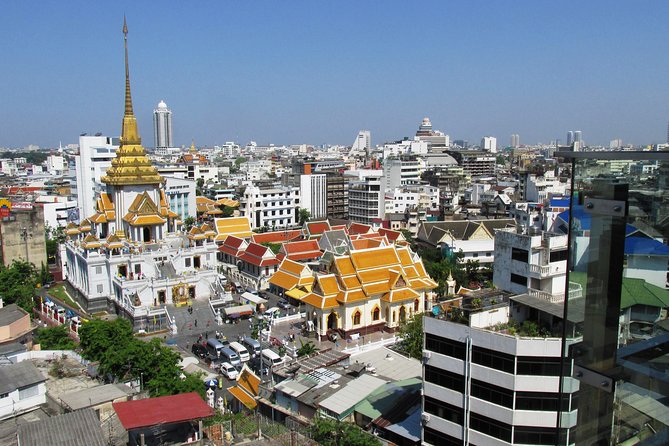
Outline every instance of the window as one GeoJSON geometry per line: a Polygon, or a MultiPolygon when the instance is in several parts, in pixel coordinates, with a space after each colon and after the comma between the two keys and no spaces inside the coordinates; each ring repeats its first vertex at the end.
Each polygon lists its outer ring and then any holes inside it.
{"type": "Polygon", "coordinates": [[[36,396],[39,394],[38,389],[38,385],[33,385],[35,386],[28,387],[21,389],[19,389],[19,400],[22,400],[36,396]]]}
{"type": "Polygon", "coordinates": [[[185,258],[185,267],[190,267],[191,265],[191,258],[185,258]]]}
{"type": "Polygon", "coordinates": [[[477,431],[508,442],[511,442],[511,426],[507,424],[475,413],[470,413],[470,427],[477,431]]]}
{"type": "Polygon", "coordinates": [[[560,362],[560,358],[538,357],[518,357],[518,364],[517,375],[559,376],[561,367],[560,362]]]}
{"type": "Polygon", "coordinates": [[[566,261],[568,256],[568,249],[563,249],[565,250],[553,251],[550,254],[550,262],[566,261]]]}
{"type": "Polygon", "coordinates": [[[476,346],[474,346],[472,350],[472,362],[484,366],[509,373],[514,373],[514,357],[511,355],[496,351],[476,346]]]}
{"type": "Polygon", "coordinates": [[[463,409],[427,396],[425,396],[424,404],[425,412],[432,414],[462,426],[464,419],[464,413],[463,409]]]}
{"type": "Polygon", "coordinates": [[[5,398],[7,398],[9,395],[9,393],[2,393],[4,394],[0,394],[0,399],[5,398]]]}
{"type": "Polygon", "coordinates": [[[517,274],[511,273],[510,276],[510,281],[513,283],[525,286],[527,286],[527,278],[523,276],[517,274]]]}
{"type": "Polygon", "coordinates": [[[514,431],[514,444],[552,445],[558,444],[557,429],[555,428],[550,428],[519,426],[515,426],[514,431]]]}
{"type": "Polygon", "coordinates": [[[513,247],[512,250],[512,260],[514,260],[526,263],[528,262],[529,252],[526,250],[518,248],[513,247]]]}
{"type": "Polygon", "coordinates": [[[464,380],[463,376],[438,368],[426,364],[425,369],[425,381],[462,393],[464,392],[464,380]]]}
{"type": "MultiPolygon", "coordinates": [[[[516,392],[516,404],[515,408],[518,410],[549,411],[556,412],[558,409],[560,397],[559,393],[542,392],[516,392]]],[[[569,401],[568,395],[565,395],[562,402],[562,411],[569,411],[568,405],[569,401]]]]}
{"type": "Polygon", "coordinates": [[[104,289],[104,288],[103,284],[98,284],[97,287],[97,293],[103,293],[104,289]]]}
{"type": "Polygon", "coordinates": [[[353,314],[353,325],[359,325],[360,323],[361,317],[361,313],[359,310],[355,310],[357,311],[353,314]]]}
{"type": "Polygon", "coordinates": [[[463,360],[465,359],[465,347],[464,343],[444,338],[430,333],[425,333],[425,345],[426,349],[455,358],[463,360]]]}
{"type": "Polygon", "coordinates": [[[477,258],[479,254],[477,253],[473,253],[472,257],[477,258]]]}
{"type": "Polygon", "coordinates": [[[95,270],[96,272],[96,274],[101,274],[102,272],[102,268],[101,266],[97,266],[95,270]]]}
{"type": "Polygon", "coordinates": [[[372,320],[374,321],[378,321],[380,318],[380,311],[379,307],[377,307],[373,310],[372,315],[372,320]]]}
{"type": "Polygon", "coordinates": [[[414,312],[418,312],[419,310],[420,303],[419,299],[416,299],[414,302],[414,312]]]}
{"type": "MultiPolygon", "coordinates": [[[[454,437],[448,435],[428,427],[425,427],[423,431],[424,433],[424,442],[429,444],[443,446],[461,446],[463,443],[463,441],[454,437]]],[[[473,446],[472,443],[469,445],[473,446]]]]}
{"type": "Polygon", "coordinates": [[[502,406],[509,408],[513,408],[513,391],[485,382],[473,379],[472,382],[472,388],[471,393],[474,397],[502,406]]]}

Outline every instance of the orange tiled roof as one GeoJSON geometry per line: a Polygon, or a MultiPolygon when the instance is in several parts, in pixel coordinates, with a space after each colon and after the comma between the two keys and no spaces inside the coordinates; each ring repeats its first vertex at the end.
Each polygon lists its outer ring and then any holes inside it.
{"type": "Polygon", "coordinates": [[[281,288],[285,290],[291,290],[296,287],[299,283],[299,278],[291,275],[280,269],[272,275],[269,280],[269,283],[281,288]]]}
{"type": "Polygon", "coordinates": [[[245,217],[228,217],[226,218],[216,218],[215,223],[217,235],[215,239],[217,241],[224,241],[230,234],[241,238],[246,238],[251,237],[252,233],[249,220],[245,217]]]}
{"type": "Polygon", "coordinates": [[[134,217],[130,214],[126,214],[124,218],[129,224],[133,226],[154,225],[161,225],[167,222],[166,220],[157,215],[138,216],[134,217]]]}
{"type": "Polygon", "coordinates": [[[387,247],[379,248],[374,248],[366,250],[358,250],[350,252],[350,257],[353,264],[358,270],[363,269],[382,267],[386,267],[400,263],[396,250],[392,245],[387,247]]]}
{"type": "Polygon", "coordinates": [[[317,308],[324,309],[335,308],[339,306],[339,302],[338,302],[336,297],[328,297],[326,298],[313,293],[310,293],[302,298],[302,302],[317,308]]]}
{"type": "Polygon", "coordinates": [[[231,386],[233,387],[228,387],[228,391],[238,400],[243,404],[250,410],[254,410],[256,408],[257,404],[256,400],[245,392],[238,386],[231,386]]]}
{"type": "Polygon", "coordinates": [[[243,367],[237,379],[237,384],[250,394],[255,396],[259,394],[260,378],[256,375],[247,367],[243,367]]]}
{"type": "Polygon", "coordinates": [[[342,277],[341,280],[342,283],[346,289],[352,289],[359,288],[361,287],[361,283],[357,276],[354,275],[350,276],[342,277]]]}
{"type": "Polygon", "coordinates": [[[342,276],[352,275],[356,273],[356,270],[353,265],[349,256],[339,257],[335,258],[335,264],[337,269],[342,276]]]}
{"type": "Polygon", "coordinates": [[[338,295],[337,300],[341,303],[349,303],[367,300],[368,298],[362,290],[353,290],[351,291],[343,292],[338,295]]]}
{"type": "Polygon", "coordinates": [[[381,281],[388,281],[389,277],[389,272],[388,268],[379,268],[377,269],[373,269],[362,271],[358,271],[357,275],[363,285],[381,281]]]}
{"type": "Polygon", "coordinates": [[[381,299],[388,302],[396,302],[408,300],[415,300],[416,298],[420,298],[420,294],[417,292],[409,288],[398,289],[392,290],[385,294],[381,299]]]}
{"type": "Polygon", "coordinates": [[[291,241],[298,239],[302,237],[302,231],[298,229],[299,230],[275,231],[257,234],[252,234],[252,238],[253,242],[261,244],[262,243],[281,243],[291,241]]]}
{"type": "MultiPolygon", "coordinates": [[[[331,274],[329,275],[317,275],[316,282],[320,288],[323,296],[330,296],[339,293],[339,286],[335,274],[331,274]]],[[[317,287],[315,283],[314,288],[317,287]]]]}

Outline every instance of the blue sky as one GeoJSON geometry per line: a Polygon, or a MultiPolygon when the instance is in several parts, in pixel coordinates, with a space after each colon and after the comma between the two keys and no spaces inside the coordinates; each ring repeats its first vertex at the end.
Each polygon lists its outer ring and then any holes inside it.
{"type": "Polygon", "coordinates": [[[228,141],[286,144],[351,144],[359,129],[370,129],[374,144],[412,136],[424,115],[430,117],[434,126],[455,138],[478,142],[483,135],[496,135],[500,144],[508,145],[510,133],[520,133],[521,143],[547,142],[558,138],[564,141],[568,130],[582,130],[585,142],[603,144],[614,138],[639,145],[665,141],[669,111],[669,2],[663,1],[491,1],[345,1],[153,2],[3,1],[0,82],[0,146],[16,147],[33,143],[48,147],[77,142],[80,132],[119,135],[124,87],[122,24],[124,12],[128,18],[131,79],[135,109],[145,147],[153,145],[151,112],[162,98],[173,111],[175,144],[211,145],[228,141]]]}

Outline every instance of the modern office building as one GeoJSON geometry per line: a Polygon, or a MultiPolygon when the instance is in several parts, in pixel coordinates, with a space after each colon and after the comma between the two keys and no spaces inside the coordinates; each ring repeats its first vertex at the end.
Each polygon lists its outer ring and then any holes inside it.
{"type": "Polygon", "coordinates": [[[371,140],[371,132],[368,130],[361,130],[356,137],[355,141],[353,143],[350,151],[348,156],[367,156],[372,149],[371,140]]]}
{"type": "Polygon", "coordinates": [[[420,164],[417,159],[409,157],[403,158],[393,158],[385,160],[383,166],[383,174],[385,181],[384,187],[386,191],[409,185],[416,185],[420,184],[420,164]]]}
{"type": "Polygon", "coordinates": [[[573,144],[574,140],[574,132],[572,131],[568,131],[567,134],[567,146],[571,146],[573,144]]]}
{"type": "Polygon", "coordinates": [[[301,207],[309,211],[311,219],[318,220],[327,218],[327,178],[325,174],[306,174],[300,176],[300,185],[301,207]]]}
{"type": "Polygon", "coordinates": [[[491,136],[484,136],[481,140],[481,149],[491,153],[496,153],[497,151],[497,140],[495,137],[491,136]]]}
{"type": "Polygon", "coordinates": [[[510,146],[513,148],[518,148],[520,145],[520,138],[518,134],[513,134],[511,135],[510,146]]]}
{"type": "Polygon", "coordinates": [[[161,100],[157,107],[153,112],[154,130],[154,138],[155,148],[161,148],[161,149],[173,147],[172,118],[172,111],[167,106],[165,102],[161,100]]]}
{"type": "MultiPolygon", "coordinates": [[[[571,162],[572,180],[568,281],[582,284],[582,293],[572,293],[570,287],[564,314],[586,321],[581,332],[565,332],[565,355],[574,360],[573,376],[580,381],[578,408],[578,426],[572,443],[592,445],[627,444],[669,445],[669,381],[667,373],[669,342],[667,311],[669,307],[668,291],[652,285],[646,276],[638,271],[642,264],[634,260],[635,278],[623,277],[633,257],[653,257],[655,253],[647,251],[651,239],[629,243],[630,226],[638,223],[640,216],[646,233],[649,228],[662,234],[665,241],[668,234],[666,214],[669,203],[669,194],[665,186],[669,152],[561,152],[556,155],[571,162]],[[656,162],[660,165],[651,181],[646,176],[618,173],[606,166],[621,160],[656,162]],[[627,336],[629,317],[636,321],[637,336],[627,336]]],[[[658,254],[668,249],[665,244],[658,254]]]]}
{"type": "Polygon", "coordinates": [[[488,152],[477,150],[449,150],[447,153],[452,156],[463,169],[466,174],[472,177],[491,177],[495,176],[496,168],[496,159],[494,155],[488,152]]]}
{"type": "Polygon", "coordinates": [[[77,202],[80,210],[79,214],[82,219],[92,215],[95,211],[95,201],[97,194],[104,190],[104,186],[101,179],[111,165],[112,161],[116,156],[116,152],[119,147],[119,139],[103,136],[90,136],[84,135],[79,137],[79,154],[75,156],[75,166],[77,189],[77,202]]]}
{"type": "Polygon", "coordinates": [[[368,224],[378,222],[382,219],[384,212],[384,197],[383,170],[364,169],[364,170],[345,171],[344,175],[350,178],[349,191],[349,219],[353,222],[368,224]]]}
{"type": "Polygon", "coordinates": [[[271,228],[282,229],[294,227],[298,224],[298,210],[300,206],[300,188],[291,186],[260,187],[255,185],[248,185],[244,191],[244,195],[240,198],[240,215],[249,219],[252,230],[264,227],[271,228]]]}

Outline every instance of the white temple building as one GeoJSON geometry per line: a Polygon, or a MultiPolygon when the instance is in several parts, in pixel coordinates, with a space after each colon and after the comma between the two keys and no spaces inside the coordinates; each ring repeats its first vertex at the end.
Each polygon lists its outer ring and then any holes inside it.
{"type": "Polygon", "coordinates": [[[132,104],[129,77],[127,43],[127,28],[124,22],[125,61],[126,75],[125,108],[119,150],[102,180],[107,189],[96,197],[94,214],[82,220],[79,225],[72,223],[67,227],[66,258],[66,279],[75,291],[75,297],[88,312],[109,311],[131,319],[136,330],[154,331],[173,327],[167,311],[170,306],[188,304],[191,299],[207,299],[221,291],[217,286],[215,230],[206,224],[193,228],[187,233],[180,232],[181,225],[180,216],[171,210],[165,194],[165,180],[151,163],[142,145],[132,104]]]}

